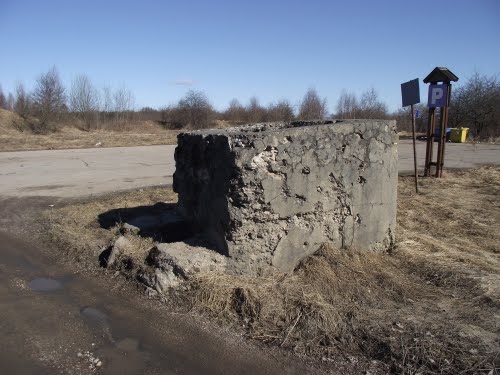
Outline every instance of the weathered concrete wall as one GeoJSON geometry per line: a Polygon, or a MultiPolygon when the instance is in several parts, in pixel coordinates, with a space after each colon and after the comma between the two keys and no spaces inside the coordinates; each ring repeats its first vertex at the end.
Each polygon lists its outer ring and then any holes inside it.
{"type": "Polygon", "coordinates": [[[345,120],[327,123],[284,123],[258,124],[244,127],[183,133],[178,136],[178,145],[175,153],[176,169],[174,176],[174,189],[179,195],[179,205],[182,215],[191,220],[211,239],[213,247],[228,257],[228,270],[238,273],[262,274],[268,272],[271,265],[285,271],[291,270],[306,256],[317,250],[321,243],[329,241],[340,247],[353,246],[369,250],[386,249],[392,244],[396,222],[397,163],[397,139],[395,121],[363,120],[345,120]]]}

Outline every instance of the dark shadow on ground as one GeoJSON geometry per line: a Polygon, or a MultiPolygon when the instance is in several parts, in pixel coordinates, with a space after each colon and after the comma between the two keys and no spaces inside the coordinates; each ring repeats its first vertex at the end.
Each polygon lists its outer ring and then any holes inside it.
{"type": "Polygon", "coordinates": [[[139,235],[143,237],[149,237],[158,242],[176,242],[185,240],[193,236],[194,232],[191,223],[182,218],[176,210],[178,204],[160,202],[152,205],[113,209],[98,215],[98,221],[101,227],[105,229],[109,229],[117,225],[122,226],[126,223],[139,229],[139,235]]]}

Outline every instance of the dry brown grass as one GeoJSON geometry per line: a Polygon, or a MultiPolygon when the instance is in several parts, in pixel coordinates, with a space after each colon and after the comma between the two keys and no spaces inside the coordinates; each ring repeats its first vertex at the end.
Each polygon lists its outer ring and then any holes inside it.
{"type": "Polygon", "coordinates": [[[500,234],[496,229],[500,221],[499,198],[500,168],[482,168],[478,170],[448,174],[445,179],[428,179],[423,181],[423,195],[414,195],[411,178],[401,178],[399,183],[398,230],[398,246],[392,254],[369,253],[353,250],[337,250],[326,245],[300,265],[294,273],[264,279],[225,275],[202,275],[192,284],[194,307],[222,320],[244,325],[249,337],[291,349],[298,353],[321,356],[358,355],[386,363],[392,372],[409,374],[426,373],[494,373],[498,370],[500,301],[500,234]]]}
{"type": "MultiPolygon", "coordinates": [[[[95,266],[97,257],[104,247],[108,245],[119,236],[119,225],[111,230],[102,228],[98,221],[98,215],[116,209],[123,209],[141,206],[152,206],[159,202],[177,202],[177,196],[171,189],[164,187],[152,187],[129,192],[122,192],[102,197],[98,200],[89,198],[86,202],[71,203],[59,208],[56,207],[44,212],[42,219],[45,221],[47,233],[52,241],[66,250],[68,255],[76,257],[77,260],[90,266],[95,266]]],[[[127,236],[134,246],[135,254],[128,254],[138,262],[142,263],[148,251],[152,246],[153,242],[151,239],[134,236],[127,236]]]]}
{"type": "MultiPolygon", "coordinates": [[[[354,249],[341,250],[325,245],[315,254],[304,261],[293,273],[261,278],[214,274],[202,275],[193,280],[180,300],[189,303],[193,311],[205,313],[227,324],[244,329],[248,337],[304,355],[320,358],[335,367],[342,359],[350,364],[354,357],[368,366],[373,359],[384,365],[378,371],[411,374],[499,373],[500,316],[500,232],[497,227],[500,222],[500,167],[485,167],[475,170],[447,173],[443,179],[422,179],[421,194],[415,195],[412,177],[401,177],[399,181],[397,247],[390,253],[369,253],[354,249]]],[[[101,200],[71,205],[49,212],[53,238],[94,260],[98,250],[117,234],[102,228],[97,223],[97,215],[115,208],[151,205],[159,201],[175,201],[175,195],[163,188],[114,195],[101,200]]],[[[144,257],[151,242],[146,239],[137,245],[137,259],[144,257]]]]}
{"type": "Polygon", "coordinates": [[[102,129],[89,131],[85,131],[73,126],[60,126],[55,131],[45,134],[34,134],[27,129],[25,120],[11,112],[0,109],[0,151],[42,150],[51,149],[92,148],[99,144],[100,147],[141,146],[146,145],[175,144],[178,131],[164,129],[160,126],[150,121],[143,121],[116,126],[111,130],[102,129]]]}

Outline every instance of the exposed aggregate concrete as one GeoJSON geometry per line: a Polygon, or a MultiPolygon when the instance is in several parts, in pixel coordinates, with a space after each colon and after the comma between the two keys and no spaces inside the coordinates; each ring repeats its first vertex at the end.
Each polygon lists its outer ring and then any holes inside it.
{"type": "Polygon", "coordinates": [[[175,153],[176,169],[174,176],[174,189],[179,195],[179,209],[181,214],[207,236],[218,253],[228,256],[227,268],[229,272],[251,274],[266,274],[275,267],[282,271],[291,271],[308,255],[314,253],[323,242],[330,242],[339,247],[356,247],[368,250],[387,250],[393,243],[396,220],[397,168],[397,143],[396,122],[391,120],[343,120],[324,122],[300,122],[257,124],[234,128],[209,130],[179,134],[175,153]]]}

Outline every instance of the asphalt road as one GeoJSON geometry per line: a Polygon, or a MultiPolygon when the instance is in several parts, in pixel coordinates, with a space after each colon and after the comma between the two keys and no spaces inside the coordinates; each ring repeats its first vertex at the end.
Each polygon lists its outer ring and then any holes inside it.
{"type": "MultiPolygon", "coordinates": [[[[0,196],[31,196],[78,197],[156,185],[171,184],[175,168],[174,153],[175,145],[153,146],[64,150],[13,152],[0,152],[0,196]]],[[[471,168],[486,164],[500,164],[500,145],[478,144],[456,144],[448,143],[446,149],[445,168],[471,168]]],[[[399,145],[399,174],[413,173],[412,140],[400,140],[399,145]]],[[[418,140],[417,149],[420,170],[424,169],[425,143],[418,140]]]]}
{"type": "Polygon", "coordinates": [[[175,170],[174,153],[175,146],[171,145],[151,146],[104,148],[36,151],[6,152],[0,153],[0,196],[39,196],[78,197],[115,191],[172,183],[172,177],[175,170]]]}
{"type": "MultiPolygon", "coordinates": [[[[475,168],[484,165],[500,165],[500,145],[490,144],[469,144],[447,143],[445,147],[445,163],[444,170],[449,169],[454,169],[475,168]]],[[[412,140],[403,139],[399,143],[398,153],[399,155],[399,172],[401,176],[409,173],[413,173],[414,166],[413,157],[413,151],[412,140]]],[[[417,141],[417,156],[419,173],[423,173],[425,161],[426,141],[417,141]]],[[[435,141],[434,148],[434,161],[436,158],[438,144],[435,141]]]]}

